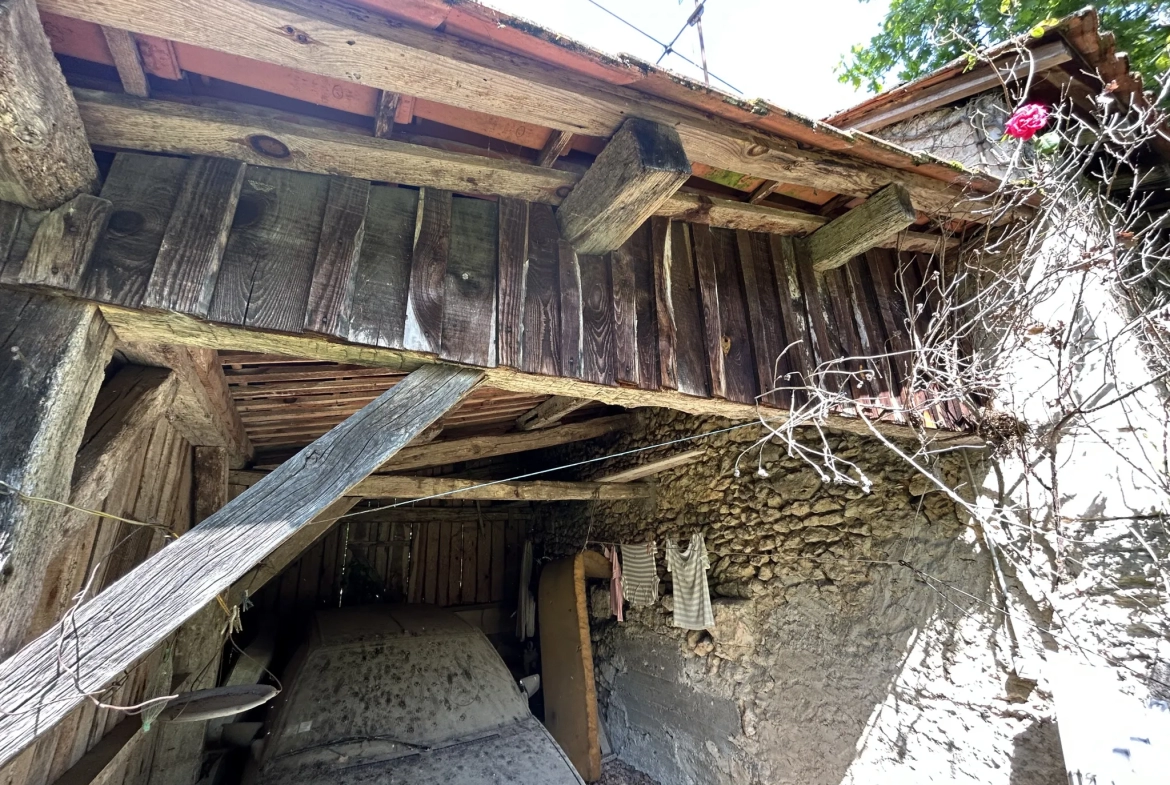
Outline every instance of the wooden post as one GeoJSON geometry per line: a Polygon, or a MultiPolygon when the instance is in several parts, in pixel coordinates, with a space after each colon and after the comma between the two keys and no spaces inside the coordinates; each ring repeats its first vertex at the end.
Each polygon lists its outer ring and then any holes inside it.
{"type": "Polygon", "coordinates": [[[77,195],[95,190],[98,172],[76,105],[44,32],[34,0],[0,0],[0,199],[38,209],[54,208],[77,195]]]}
{"type": "Polygon", "coordinates": [[[7,657],[20,642],[35,608],[46,552],[50,545],[44,533],[63,512],[63,508],[28,500],[28,496],[68,500],[74,464],[85,430],[87,417],[101,385],[104,369],[112,351],[113,335],[94,305],[0,289],[0,336],[3,340],[0,356],[0,397],[6,413],[0,419],[0,490],[0,659],[7,657]]]}
{"type": "Polygon", "coordinates": [[[194,529],[160,551],[78,609],[68,631],[52,629],[0,665],[0,767],[6,763],[86,699],[77,686],[89,692],[103,688],[288,539],[455,405],[483,379],[482,371],[426,365],[292,458],[194,529]],[[63,663],[76,674],[76,683],[59,658],[59,651],[75,652],[63,663]]]}
{"type": "Polygon", "coordinates": [[[616,250],[682,185],[691,174],[690,164],[676,130],[666,126],[632,117],[624,122],[558,210],[557,219],[566,240],[581,254],[598,254],[616,250]]]}

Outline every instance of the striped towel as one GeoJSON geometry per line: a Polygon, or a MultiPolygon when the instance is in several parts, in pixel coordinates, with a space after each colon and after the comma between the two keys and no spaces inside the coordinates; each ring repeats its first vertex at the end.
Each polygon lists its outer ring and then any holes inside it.
{"type": "Polygon", "coordinates": [[[715,627],[706,574],[710,566],[704,540],[700,533],[692,536],[690,545],[686,552],[681,552],[672,540],[668,539],[666,545],[667,570],[672,574],[674,607],[673,626],[691,630],[701,630],[715,627]]]}
{"type": "Polygon", "coordinates": [[[631,606],[650,606],[657,602],[659,580],[655,561],[657,552],[656,543],[652,541],[648,543],[620,545],[622,561],[622,585],[624,597],[630,602],[631,606]]]}

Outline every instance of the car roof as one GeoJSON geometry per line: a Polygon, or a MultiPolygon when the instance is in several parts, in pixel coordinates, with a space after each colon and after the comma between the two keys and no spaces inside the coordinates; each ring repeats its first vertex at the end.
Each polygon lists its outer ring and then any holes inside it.
{"type": "Polygon", "coordinates": [[[311,642],[312,648],[330,648],[364,642],[375,642],[399,638],[464,636],[476,633],[477,629],[449,611],[432,605],[370,605],[321,611],[315,614],[311,642]]]}

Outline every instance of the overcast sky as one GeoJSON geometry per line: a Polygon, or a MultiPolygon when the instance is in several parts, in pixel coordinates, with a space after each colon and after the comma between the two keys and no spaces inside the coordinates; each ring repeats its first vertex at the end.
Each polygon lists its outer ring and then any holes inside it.
{"type": "MultiPolygon", "coordinates": [[[[866,42],[877,32],[890,0],[872,0],[864,4],[858,0],[707,0],[703,28],[709,71],[735,86],[747,98],[763,98],[784,108],[819,118],[859,102],[865,96],[838,82],[833,69],[853,44],[866,42]]],[[[488,5],[532,21],[611,54],[626,52],[654,63],[663,49],[586,0],[481,0],[488,5]]],[[[595,0],[661,41],[669,43],[693,11],[695,0],[595,0]]],[[[692,27],[684,32],[674,47],[696,63],[700,62],[697,33],[692,27]]],[[[702,72],[670,54],[661,63],[673,70],[702,79],[702,72]]],[[[713,79],[712,85],[727,89],[713,79]]]]}

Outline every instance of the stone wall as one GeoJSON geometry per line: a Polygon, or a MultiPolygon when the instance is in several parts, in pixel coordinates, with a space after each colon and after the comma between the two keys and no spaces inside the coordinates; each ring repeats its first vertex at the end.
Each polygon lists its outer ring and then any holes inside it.
{"type": "MultiPolygon", "coordinates": [[[[1010,674],[988,553],[957,514],[954,504],[922,477],[862,436],[833,436],[830,444],[836,455],[856,462],[874,483],[869,494],[855,486],[823,482],[814,469],[770,444],[754,449],[761,428],[755,426],[595,465],[578,475],[587,478],[701,445],[708,449],[704,460],[658,475],[656,500],[555,505],[541,527],[546,557],[574,552],[587,541],[658,541],[663,598],[656,607],[629,610],[624,625],[609,618],[604,583],[593,588],[595,665],[602,715],[614,747],[627,762],[669,783],[839,783],[850,778],[854,759],[869,759],[865,781],[922,781],[1032,783],[1065,781],[1049,703],[1034,683],[1010,674]],[[712,560],[711,582],[716,625],[710,632],[689,632],[672,627],[670,585],[660,548],[666,537],[685,538],[702,531],[712,560]]],[[[592,454],[606,454],[728,427],[728,422],[644,409],[638,429],[605,445],[593,445],[592,454]]],[[[937,471],[949,485],[970,489],[974,476],[957,454],[937,471]]],[[[580,446],[549,455],[547,466],[591,454],[580,446]]]]}

